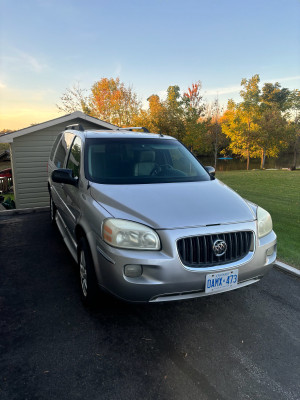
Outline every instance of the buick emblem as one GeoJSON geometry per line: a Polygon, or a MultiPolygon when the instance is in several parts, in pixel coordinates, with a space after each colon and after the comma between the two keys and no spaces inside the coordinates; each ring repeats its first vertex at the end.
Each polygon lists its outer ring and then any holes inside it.
{"type": "Polygon", "coordinates": [[[216,240],[213,245],[213,249],[215,256],[220,257],[225,254],[225,253],[227,249],[227,245],[225,241],[218,239],[220,240],[216,240]]]}

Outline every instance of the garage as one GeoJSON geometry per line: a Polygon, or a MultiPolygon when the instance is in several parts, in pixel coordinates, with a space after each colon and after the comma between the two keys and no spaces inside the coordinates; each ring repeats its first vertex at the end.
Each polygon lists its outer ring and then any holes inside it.
{"type": "Polygon", "coordinates": [[[9,143],[10,147],[14,189],[16,208],[21,209],[37,207],[44,207],[49,205],[49,196],[47,186],[47,162],[52,146],[57,135],[69,125],[76,124],[81,124],[85,130],[90,129],[112,130],[117,128],[116,126],[85,114],[79,111],[23,129],[0,136],[0,143],[9,143]]]}

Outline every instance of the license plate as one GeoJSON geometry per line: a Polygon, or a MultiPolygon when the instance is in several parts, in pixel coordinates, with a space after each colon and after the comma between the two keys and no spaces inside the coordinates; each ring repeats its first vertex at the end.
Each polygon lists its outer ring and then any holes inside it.
{"type": "Polygon", "coordinates": [[[233,289],[237,286],[238,280],[238,270],[236,269],[234,270],[233,270],[221,272],[206,275],[206,278],[205,293],[209,293],[213,292],[224,291],[229,289],[233,289]]]}

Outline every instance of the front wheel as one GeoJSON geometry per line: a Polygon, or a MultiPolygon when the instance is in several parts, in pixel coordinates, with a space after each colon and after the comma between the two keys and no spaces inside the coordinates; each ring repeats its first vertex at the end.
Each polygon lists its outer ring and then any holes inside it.
{"type": "Polygon", "coordinates": [[[82,237],[79,242],[78,259],[79,274],[80,280],[81,291],[81,295],[84,305],[88,305],[90,306],[95,305],[97,300],[99,297],[99,292],[100,290],[97,283],[97,278],[95,272],[94,266],[90,249],[86,239],[82,237]]]}

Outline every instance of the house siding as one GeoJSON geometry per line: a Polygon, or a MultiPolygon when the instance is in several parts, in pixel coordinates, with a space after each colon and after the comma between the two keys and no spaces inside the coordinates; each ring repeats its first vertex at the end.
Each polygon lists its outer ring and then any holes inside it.
{"type": "MultiPolygon", "coordinates": [[[[16,207],[20,209],[36,207],[43,207],[49,205],[49,197],[47,179],[47,164],[51,149],[57,135],[65,129],[66,125],[65,122],[54,126],[42,129],[38,131],[15,138],[11,145],[13,172],[14,187],[16,207]]],[[[101,126],[77,118],[73,120],[68,121],[67,125],[79,123],[86,129],[102,129],[101,126]]]]}

